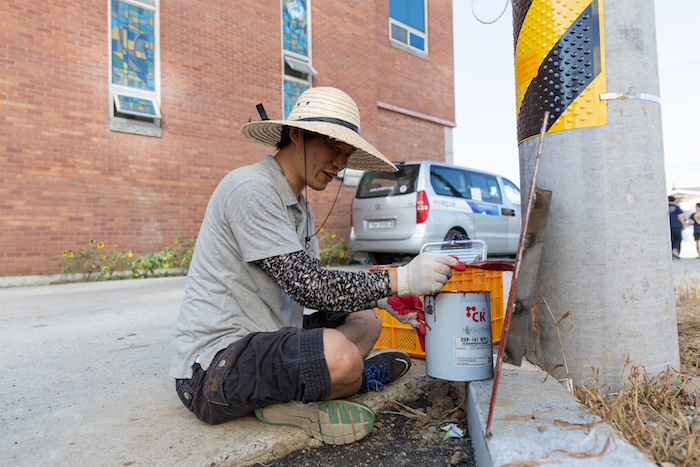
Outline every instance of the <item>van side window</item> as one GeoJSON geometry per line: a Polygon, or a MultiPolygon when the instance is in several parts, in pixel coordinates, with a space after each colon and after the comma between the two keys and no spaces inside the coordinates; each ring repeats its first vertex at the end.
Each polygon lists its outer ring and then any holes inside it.
{"type": "Polygon", "coordinates": [[[435,192],[439,195],[465,198],[470,199],[466,174],[463,170],[446,167],[438,166],[431,166],[431,184],[435,192]]]}
{"type": "Polygon", "coordinates": [[[484,201],[493,203],[502,204],[502,195],[496,177],[490,175],[472,172],[469,172],[469,182],[471,187],[480,190],[482,199],[484,201]]]}
{"type": "Polygon", "coordinates": [[[507,179],[503,178],[502,179],[504,187],[504,190],[506,197],[512,204],[520,206],[521,204],[520,190],[516,185],[507,179]]]}

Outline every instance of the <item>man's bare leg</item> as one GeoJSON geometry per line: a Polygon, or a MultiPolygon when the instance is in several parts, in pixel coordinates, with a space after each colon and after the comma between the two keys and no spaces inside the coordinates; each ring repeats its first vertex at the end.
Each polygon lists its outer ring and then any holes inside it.
{"type": "Polygon", "coordinates": [[[346,320],[344,324],[335,328],[341,332],[352,342],[357,346],[362,355],[363,359],[367,357],[372,350],[382,330],[382,322],[374,309],[370,309],[352,313],[346,316],[346,320]]]}
{"type": "Polygon", "coordinates": [[[347,316],[344,324],[334,329],[325,329],[323,337],[324,341],[324,353],[331,377],[332,389],[329,399],[335,399],[356,394],[362,383],[362,375],[364,367],[364,360],[371,351],[381,332],[382,323],[375,311],[371,309],[353,313],[347,316]]]}

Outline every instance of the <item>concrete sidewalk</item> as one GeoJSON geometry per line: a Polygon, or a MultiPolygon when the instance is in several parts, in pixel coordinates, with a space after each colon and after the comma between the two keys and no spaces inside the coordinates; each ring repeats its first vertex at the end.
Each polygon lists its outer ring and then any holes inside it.
{"type": "MultiPolygon", "coordinates": [[[[174,390],[174,381],[168,375],[171,340],[186,278],[170,278],[100,282],[0,289],[0,340],[3,346],[0,385],[0,464],[11,466],[125,466],[242,466],[269,460],[275,453],[320,444],[297,428],[265,425],[252,416],[217,426],[210,426],[200,422],[182,405],[174,390]]],[[[358,399],[378,411],[387,399],[413,397],[407,385],[425,376],[424,363],[418,360],[408,376],[380,393],[358,399]]]]}
{"type": "MultiPolygon", "coordinates": [[[[168,374],[170,344],[186,278],[169,278],[6,288],[0,289],[0,340],[3,346],[0,385],[0,457],[3,465],[17,466],[68,465],[79,467],[99,465],[170,466],[242,466],[271,459],[275,454],[318,444],[296,428],[264,425],[251,417],[212,427],[197,421],[180,403],[168,374]]],[[[579,422],[583,413],[574,398],[552,379],[543,384],[544,372],[508,368],[501,378],[495,418],[506,418],[560,408],[534,419],[495,420],[493,427],[494,436],[486,440],[483,435],[491,382],[471,382],[468,413],[475,452],[480,467],[541,458],[554,449],[571,449],[587,436],[582,430],[574,432],[553,424],[555,419],[579,422]]],[[[622,440],[617,440],[603,457],[592,459],[565,458],[547,465],[653,465],[622,440]]],[[[362,401],[378,410],[390,398],[411,399],[415,388],[426,379],[423,360],[415,360],[411,373],[382,393],[373,393],[362,401]]],[[[675,282],[700,276],[700,259],[674,260],[675,282]]],[[[602,447],[605,437],[601,426],[597,446],[602,447]]]]}

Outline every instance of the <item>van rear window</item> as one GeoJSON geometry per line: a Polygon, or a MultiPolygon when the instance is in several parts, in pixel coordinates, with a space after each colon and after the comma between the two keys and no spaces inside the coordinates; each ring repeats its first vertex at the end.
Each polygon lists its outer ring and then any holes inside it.
{"type": "Polygon", "coordinates": [[[390,172],[370,171],[365,173],[361,180],[356,193],[356,198],[370,198],[383,197],[406,194],[415,192],[415,183],[420,165],[398,165],[399,172],[390,172]]]}

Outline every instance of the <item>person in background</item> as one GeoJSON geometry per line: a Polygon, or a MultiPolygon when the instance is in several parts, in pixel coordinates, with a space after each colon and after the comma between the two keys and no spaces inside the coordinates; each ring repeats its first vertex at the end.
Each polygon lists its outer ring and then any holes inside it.
{"type": "Polygon", "coordinates": [[[698,254],[697,258],[700,259],[700,203],[696,203],[696,212],[691,215],[688,220],[688,225],[693,225],[693,229],[694,239],[696,243],[696,250],[698,254]]]}
{"type": "Polygon", "coordinates": [[[670,221],[670,226],[672,249],[672,255],[674,259],[680,259],[680,252],[682,236],[682,231],[685,225],[685,219],[682,211],[679,206],[675,204],[676,198],[673,196],[668,196],[669,215],[670,221]]]}
{"type": "Polygon", "coordinates": [[[317,191],[325,190],[342,169],[397,171],[395,165],[361,137],[359,107],[345,92],[329,87],[313,87],[301,94],[286,120],[269,120],[261,104],[258,109],[262,120],[244,124],[240,131],[245,138],[278,150],[255,164],[235,169],[224,177],[210,198],[198,236],[173,340],[170,372],[182,403],[199,419],[213,425],[254,413],[263,423],[301,427],[310,436],[330,444],[347,444],[362,438],[372,429],[375,417],[369,406],[345,398],[382,388],[405,374],[412,364],[406,352],[387,348],[369,356],[383,326],[374,308],[383,308],[404,324],[410,324],[420,332],[423,313],[419,296],[439,291],[452,275],[452,268],[463,270],[466,266],[451,256],[425,252],[397,269],[374,272],[349,272],[321,268],[314,219],[305,194],[307,187],[317,191]],[[304,308],[320,310],[321,318],[304,322],[304,308]]]}

